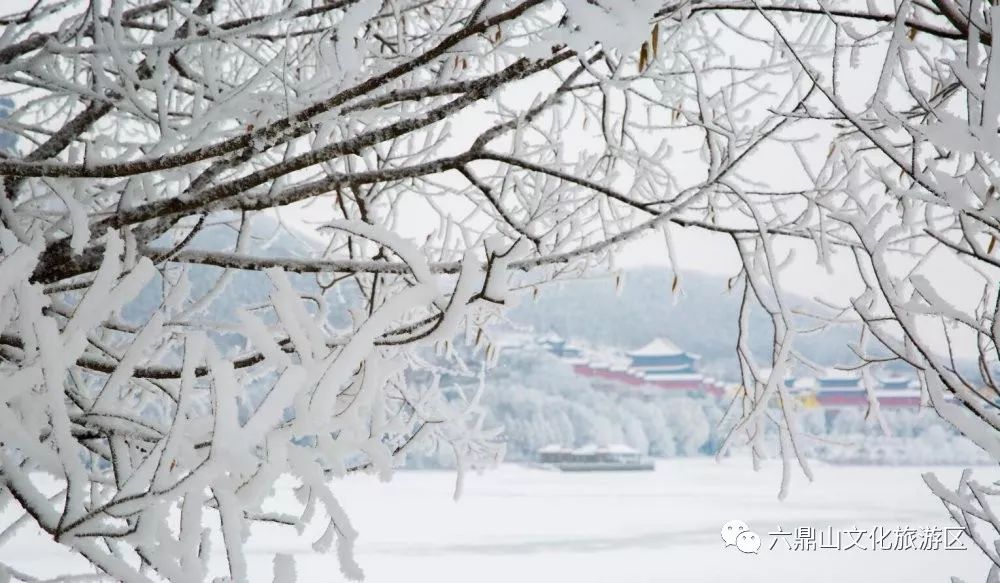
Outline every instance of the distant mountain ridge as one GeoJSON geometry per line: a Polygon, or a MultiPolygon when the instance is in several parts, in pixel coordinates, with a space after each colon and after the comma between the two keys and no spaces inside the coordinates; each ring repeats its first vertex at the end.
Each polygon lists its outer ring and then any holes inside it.
{"type": "MultiPolygon", "coordinates": [[[[683,350],[702,356],[700,367],[704,372],[734,380],[738,373],[736,346],[740,296],[737,290],[728,291],[726,278],[695,272],[681,273],[676,293],[672,292],[673,272],[669,269],[652,267],[626,271],[622,288],[618,291],[613,277],[573,281],[541,288],[535,301],[526,296],[508,315],[517,324],[531,327],[538,335],[553,332],[567,339],[624,350],[635,349],[659,337],[668,338],[683,350]]],[[[856,358],[847,346],[858,337],[856,331],[843,327],[798,337],[797,346],[804,355],[820,365],[831,366],[853,362],[856,358]]],[[[758,358],[765,359],[771,350],[770,320],[760,308],[750,311],[750,347],[758,358]]],[[[810,301],[804,298],[793,298],[793,305],[806,305],[810,301]]]]}
{"type": "MultiPolygon", "coordinates": [[[[738,370],[735,351],[738,313],[740,300],[737,290],[729,291],[724,277],[694,272],[681,273],[676,293],[672,291],[673,273],[669,268],[650,268],[626,270],[620,294],[612,276],[571,281],[541,287],[534,302],[526,293],[508,314],[510,320],[539,334],[554,332],[566,338],[623,351],[637,348],[658,337],[668,338],[684,350],[701,356],[700,369],[710,375],[735,380],[738,370]]],[[[315,253],[320,248],[303,233],[290,233],[272,217],[260,216],[252,223],[252,253],[268,256],[304,257],[315,253]]],[[[226,293],[217,298],[201,313],[214,319],[231,319],[237,307],[265,304],[271,287],[265,274],[253,272],[237,272],[226,293]]],[[[827,366],[852,362],[856,358],[846,346],[858,336],[852,330],[841,328],[799,337],[798,347],[808,358],[827,366]]],[[[236,231],[224,225],[215,225],[200,232],[191,243],[192,249],[231,250],[235,246],[236,231]]],[[[770,323],[765,313],[759,309],[750,311],[750,344],[755,354],[764,359],[771,348],[770,323]]],[[[142,321],[163,301],[161,283],[155,281],[124,312],[127,320],[142,321]]],[[[222,273],[222,269],[206,266],[188,266],[189,277],[195,298],[205,293],[222,273]]],[[[318,291],[312,277],[289,274],[294,286],[310,293],[318,291]]],[[[338,327],[348,325],[348,305],[329,313],[330,323],[338,327]]],[[[807,305],[809,300],[797,297],[792,305],[807,305]]],[[[348,293],[340,299],[349,304],[355,299],[348,293]]]]}

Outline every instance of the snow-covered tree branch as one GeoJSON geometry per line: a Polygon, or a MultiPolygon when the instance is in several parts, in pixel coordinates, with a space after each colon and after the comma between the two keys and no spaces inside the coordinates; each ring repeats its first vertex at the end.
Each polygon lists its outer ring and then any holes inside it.
{"type": "MultiPolygon", "coordinates": [[[[859,291],[847,305],[831,306],[812,316],[828,325],[852,321],[858,323],[859,341],[853,348],[861,371],[895,361],[914,367],[920,376],[924,403],[998,461],[1000,457],[1000,391],[996,382],[998,355],[998,265],[993,251],[997,240],[998,128],[1000,108],[1000,44],[993,32],[1000,13],[992,3],[942,0],[929,3],[902,1],[890,6],[799,2],[778,6],[753,1],[739,4],[699,4],[691,10],[710,13],[721,22],[741,22],[749,42],[770,42],[776,51],[793,56],[793,73],[809,95],[792,119],[806,122],[814,138],[789,144],[803,177],[788,195],[801,200],[778,207],[746,201],[747,208],[771,208],[756,221],[763,228],[783,213],[796,214],[798,226],[814,234],[815,253],[821,262],[831,261],[831,247],[849,248],[854,262],[834,268],[859,281],[859,291]],[[977,357],[975,367],[962,364],[971,354],[977,357]],[[963,282],[964,293],[955,293],[955,280],[963,282]]],[[[774,237],[763,232],[759,238],[736,238],[746,267],[743,275],[752,297],[772,315],[775,340],[774,371],[791,363],[809,365],[793,348],[785,351],[793,320],[781,303],[780,270],[792,258],[774,253],[774,237]]],[[[964,482],[952,493],[930,475],[927,482],[948,507],[980,503],[993,491],[964,482]]],[[[755,412],[774,390],[782,401],[780,378],[761,378],[751,365],[743,376],[758,389],[751,401],[755,412]]],[[[789,437],[781,445],[797,454],[793,417],[775,420],[789,437]]],[[[970,519],[956,521],[981,543],[970,519]]],[[[870,398],[869,416],[879,419],[878,400],[870,398]]],[[[986,552],[996,564],[996,550],[986,552]]]]}
{"type": "MultiPolygon", "coordinates": [[[[17,139],[0,156],[0,497],[25,513],[0,533],[0,545],[30,520],[116,581],[205,581],[210,528],[222,533],[231,581],[249,580],[243,553],[247,526],[256,520],[298,525],[322,511],[329,525],[314,547],[335,548],[345,575],[362,577],[351,551],[355,531],[335,495],[336,478],[364,470],[389,479],[395,464],[421,439],[450,445],[461,470],[497,461],[503,453],[499,430],[486,424],[478,396],[444,386],[444,373],[463,366],[452,343],[466,341],[492,360],[489,327],[516,292],[609,266],[619,245],[650,231],[662,231],[671,256],[682,253],[670,236],[679,227],[729,238],[743,266],[732,287],[770,314],[775,350],[761,363],[748,350],[746,317],[736,347],[745,387],[730,409],[738,419],[722,450],[749,440],[755,458],[765,456],[764,425],[778,427],[784,462],[809,471],[783,373],[795,366],[813,366],[795,348],[795,338],[818,328],[788,305],[781,275],[797,248],[812,244],[820,262],[831,265],[838,249],[865,290],[848,306],[824,306],[818,327],[849,322],[863,331],[856,349],[862,367],[886,360],[880,350],[919,369],[928,404],[994,456],[1000,455],[995,379],[997,352],[996,202],[1000,61],[993,61],[995,8],[975,1],[881,4],[547,0],[166,0],[42,1],[0,17],[0,91],[16,104],[0,131],[17,139]],[[969,266],[983,277],[976,303],[969,310],[944,299],[922,265],[936,255],[969,266]],[[972,335],[980,356],[980,378],[971,379],[929,338],[943,328],[972,335]],[[294,475],[302,508],[297,516],[276,517],[261,508],[277,479],[294,475]],[[886,57],[880,71],[860,65],[860,54],[886,57]]],[[[275,580],[286,581],[295,570],[278,559],[275,580]]]]}
{"type": "MultiPolygon", "coordinates": [[[[3,494],[59,543],[74,550],[110,577],[122,581],[204,581],[210,528],[221,532],[231,581],[248,580],[243,548],[248,523],[277,520],[261,508],[279,475],[295,476],[302,514],[278,521],[296,525],[323,511],[330,522],[316,549],[336,547],[344,574],[361,577],[351,552],[355,532],[330,482],[350,472],[373,471],[388,480],[396,461],[421,438],[451,444],[460,469],[494,461],[503,455],[497,428],[486,427],[477,395],[454,394],[421,347],[435,348],[446,361],[459,335],[490,353],[487,326],[508,299],[509,271],[528,272],[529,286],[569,276],[603,262],[617,243],[669,223],[730,233],[747,231],[714,219],[713,189],[782,121],[768,114],[743,131],[716,120],[739,78],[709,88],[676,77],[699,79],[687,54],[704,46],[675,19],[656,19],[659,3],[639,2],[624,12],[588,2],[499,1],[389,2],[366,0],[303,2],[205,0],[198,2],[42,3],[6,16],[0,56],[3,89],[17,105],[0,129],[18,140],[0,159],[3,180],[0,330],[3,494]],[[704,171],[677,177],[666,165],[672,132],[704,135],[704,171]],[[53,477],[61,490],[47,491],[40,480],[53,477]]],[[[18,519],[0,536],[8,538],[26,523],[18,519]]]]}

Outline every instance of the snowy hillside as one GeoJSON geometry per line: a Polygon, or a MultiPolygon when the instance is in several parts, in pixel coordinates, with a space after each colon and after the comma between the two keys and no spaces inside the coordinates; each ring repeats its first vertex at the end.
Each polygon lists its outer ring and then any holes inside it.
{"type": "MultiPolygon", "coordinates": [[[[673,272],[665,268],[644,268],[624,272],[621,292],[617,292],[614,277],[586,280],[541,288],[536,300],[526,298],[509,314],[512,321],[531,326],[538,333],[553,331],[566,338],[577,339],[600,345],[628,348],[637,348],[660,336],[668,336],[685,350],[702,356],[702,369],[717,376],[733,378],[737,375],[735,348],[740,297],[738,293],[727,291],[727,279],[696,272],[684,272],[677,293],[672,292],[673,272]]],[[[856,332],[845,327],[811,335],[803,335],[797,341],[802,352],[820,364],[833,365],[854,360],[847,344],[856,339],[856,332]]],[[[756,353],[763,355],[772,348],[768,322],[764,313],[758,310],[751,315],[751,346],[756,353]]]]}
{"type": "MultiPolygon", "coordinates": [[[[682,457],[715,454],[728,425],[723,418],[727,402],[711,396],[667,396],[656,398],[617,395],[595,389],[588,380],[573,373],[567,362],[536,350],[519,350],[516,345],[505,349],[495,368],[486,372],[484,401],[491,424],[503,426],[508,460],[533,460],[536,450],[551,443],[580,446],[590,443],[625,443],[646,454],[659,457],[682,457]]],[[[684,293],[674,302],[669,301],[671,272],[659,268],[627,272],[625,288],[618,294],[612,279],[586,280],[544,289],[535,301],[525,297],[511,315],[515,327],[531,321],[535,335],[550,331],[596,345],[624,349],[636,346],[666,331],[685,349],[702,355],[701,368],[725,378],[734,378],[733,339],[737,298],[725,292],[725,280],[693,272],[685,275],[684,293]]],[[[834,413],[813,410],[804,414],[805,429],[814,435],[833,439],[812,444],[813,456],[841,463],[884,463],[890,456],[894,463],[954,463],[978,461],[982,454],[929,413],[909,410],[887,412],[892,435],[886,436],[864,419],[860,410],[834,413]]],[[[238,272],[228,275],[219,267],[191,266],[185,272],[194,296],[202,296],[223,277],[233,277],[228,293],[190,312],[189,317],[213,321],[230,317],[236,306],[265,302],[269,285],[262,273],[238,272]]],[[[263,254],[302,254],[315,244],[305,234],[268,219],[255,221],[252,241],[263,254]]],[[[803,338],[803,349],[821,363],[848,358],[849,330],[803,338]]],[[[192,249],[231,249],[237,244],[234,232],[223,224],[204,229],[191,243],[192,249]]],[[[140,320],[163,301],[159,284],[153,283],[122,312],[126,320],[140,320]]],[[[410,456],[409,467],[452,465],[452,452],[432,450],[410,456]]],[[[299,290],[307,294],[317,291],[314,278],[292,275],[299,290]]],[[[353,298],[343,297],[343,310],[330,312],[345,319],[330,324],[345,325],[353,298]]],[[[478,382],[476,375],[448,377],[446,381],[469,386],[478,382]]],[[[482,354],[467,353],[469,370],[479,370],[482,354]]],[[[234,355],[247,348],[235,340],[228,345],[234,355]]],[[[754,344],[763,351],[769,344],[768,338],[756,338],[754,344]]],[[[757,329],[767,329],[761,313],[756,314],[757,329]]],[[[181,277],[181,270],[174,270],[168,277],[181,277]]],[[[252,398],[258,398],[256,389],[248,391],[252,398]]]]}
{"type": "MultiPolygon", "coordinates": [[[[646,454],[665,458],[715,455],[733,419],[724,417],[729,401],[709,395],[642,395],[631,391],[611,392],[595,388],[587,378],[574,373],[567,361],[536,350],[510,348],[502,355],[496,367],[489,372],[483,402],[489,413],[488,423],[503,426],[508,461],[534,461],[538,449],[550,444],[573,446],[624,443],[646,454]]],[[[801,411],[802,431],[810,437],[805,443],[809,457],[834,463],[895,465],[985,463],[985,453],[949,427],[929,409],[903,408],[882,411],[889,430],[888,435],[858,407],[832,410],[818,408],[801,411]]],[[[409,457],[409,467],[447,467],[453,463],[451,451],[430,449],[409,457]]],[[[777,435],[770,440],[772,456],[777,454],[777,435]]]]}

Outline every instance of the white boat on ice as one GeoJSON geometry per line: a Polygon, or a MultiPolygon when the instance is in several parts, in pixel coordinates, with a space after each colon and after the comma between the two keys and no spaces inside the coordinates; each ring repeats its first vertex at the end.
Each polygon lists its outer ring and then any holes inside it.
{"type": "Polygon", "coordinates": [[[537,459],[540,466],[553,468],[563,471],[583,472],[588,471],[641,471],[654,469],[654,464],[652,460],[643,456],[636,450],[624,444],[598,445],[592,444],[576,449],[567,448],[557,444],[552,444],[538,450],[537,459]]]}

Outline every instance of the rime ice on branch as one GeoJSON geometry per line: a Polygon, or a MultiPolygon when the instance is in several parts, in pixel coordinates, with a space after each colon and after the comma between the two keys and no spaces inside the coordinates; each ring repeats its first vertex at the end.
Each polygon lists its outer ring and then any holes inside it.
{"type": "MultiPolygon", "coordinates": [[[[756,461],[770,455],[760,440],[768,423],[779,429],[786,487],[804,440],[781,381],[784,369],[811,365],[795,350],[795,338],[837,323],[859,327],[859,366],[897,358],[919,369],[929,403],[990,452],[998,452],[995,365],[997,322],[995,266],[998,67],[992,25],[997,9],[975,1],[891,6],[643,0],[341,0],[297,2],[227,0],[42,2],[0,19],[0,93],[4,94],[0,252],[0,502],[15,505],[24,516],[0,531],[0,545],[31,521],[116,581],[205,581],[210,530],[221,532],[230,580],[248,579],[243,552],[248,523],[327,521],[316,550],[336,549],[341,569],[353,579],[363,575],[352,554],[355,531],[335,495],[337,478],[363,470],[390,479],[394,463],[422,440],[451,447],[462,469],[497,460],[503,449],[477,398],[441,385],[447,373],[470,374],[455,357],[454,342],[469,342],[494,360],[489,325],[517,293],[604,267],[617,245],[652,230],[663,232],[671,261],[681,252],[670,233],[680,226],[729,238],[744,265],[730,286],[744,297],[738,352],[744,389],[732,406],[736,428],[723,447],[749,442],[756,461]],[[821,263],[847,252],[867,290],[849,305],[819,310],[807,321],[787,300],[782,276],[791,258],[789,240],[813,245],[821,263]],[[981,302],[971,310],[946,302],[933,278],[898,266],[896,257],[918,264],[933,251],[969,263],[986,275],[981,302]],[[972,331],[980,349],[982,379],[968,379],[923,338],[926,320],[972,331]],[[888,53],[868,104],[852,109],[840,85],[863,50],[888,53]],[[302,514],[276,517],[260,510],[278,476],[294,476],[302,514]],[[764,359],[748,351],[749,309],[756,302],[769,313],[774,351],[764,359]],[[56,478],[59,491],[42,490],[45,475],[56,478]],[[781,155],[781,177],[767,160],[781,155]],[[802,161],[798,179],[786,160],[802,161]]],[[[295,566],[284,555],[274,560],[274,581],[294,580],[295,566]]]]}

